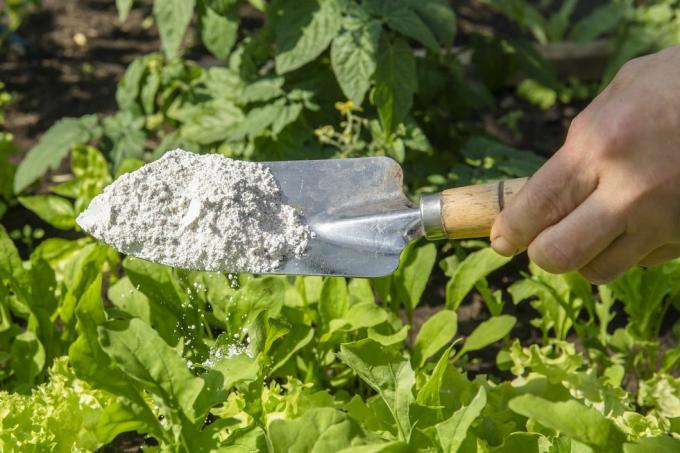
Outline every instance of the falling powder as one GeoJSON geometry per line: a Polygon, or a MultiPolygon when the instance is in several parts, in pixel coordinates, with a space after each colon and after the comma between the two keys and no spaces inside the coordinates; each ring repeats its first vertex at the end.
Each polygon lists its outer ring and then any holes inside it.
{"type": "Polygon", "coordinates": [[[303,255],[311,233],[295,208],[283,203],[280,190],[270,170],[262,164],[233,160],[217,154],[199,155],[177,149],[131,173],[124,174],[102,192],[77,219],[78,224],[93,236],[126,254],[175,267],[212,271],[261,273],[276,270],[290,257],[303,255]]]}

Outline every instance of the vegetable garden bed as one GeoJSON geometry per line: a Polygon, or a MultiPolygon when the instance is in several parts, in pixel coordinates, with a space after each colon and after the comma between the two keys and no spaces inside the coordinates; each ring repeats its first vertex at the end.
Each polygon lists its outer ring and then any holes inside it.
{"type": "Polygon", "coordinates": [[[118,22],[114,1],[45,2],[25,14],[17,33],[28,47],[2,41],[0,111],[6,112],[0,142],[0,445],[2,451],[140,450],[203,451],[672,451],[680,449],[679,309],[680,261],[648,269],[635,269],[609,285],[593,287],[578,274],[550,275],[519,256],[511,261],[495,254],[484,241],[419,243],[407,250],[395,275],[374,279],[234,275],[177,270],[121,255],[79,232],[73,218],[113,179],[176,146],[256,160],[388,155],[404,164],[412,197],[449,186],[531,174],[559,146],[571,119],[627,57],[672,44],[677,37],[678,2],[564,2],[537,9],[526,2],[455,2],[464,23],[456,37],[456,16],[445,1],[359,0],[196,1],[117,2],[125,22],[118,22]],[[598,39],[612,43],[602,80],[564,71],[534,48],[555,49],[558,40],[571,49],[605,49],[598,39]],[[454,44],[470,57],[465,67],[459,60],[454,44]]]}

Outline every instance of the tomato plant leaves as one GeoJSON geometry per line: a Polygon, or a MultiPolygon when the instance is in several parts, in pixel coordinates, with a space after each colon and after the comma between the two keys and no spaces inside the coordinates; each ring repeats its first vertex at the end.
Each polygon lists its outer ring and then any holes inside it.
{"type": "Polygon", "coordinates": [[[390,28],[399,33],[410,38],[414,39],[430,49],[439,50],[440,46],[433,32],[424,22],[408,2],[389,0],[366,0],[366,4],[371,11],[384,19],[390,28]]]}
{"type": "Polygon", "coordinates": [[[236,41],[239,23],[238,22],[238,11],[236,7],[228,8],[221,13],[214,10],[211,7],[207,6],[202,9],[199,17],[201,30],[201,38],[206,48],[218,58],[223,60],[227,58],[236,41]]]}
{"type": "Polygon", "coordinates": [[[275,61],[277,74],[283,74],[299,68],[319,56],[328,46],[340,27],[339,17],[341,12],[338,0],[285,0],[278,3],[279,9],[274,12],[276,19],[274,28],[276,50],[275,61]]]}
{"type": "Polygon", "coordinates": [[[126,21],[129,15],[131,9],[133,5],[134,0],[116,0],[116,5],[118,12],[118,18],[121,23],[126,21]]]}
{"type": "Polygon", "coordinates": [[[182,41],[193,15],[195,3],[195,0],[155,0],[153,6],[153,11],[158,27],[162,47],[168,59],[178,57],[182,41]]]}
{"type": "Polygon", "coordinates": [[[415,61],[412,49],[404,39],[391,40],[383,37],[379,50],[379,58],[375,75],[375,86],[372,93],[371,100],[378,110],[381,123],[388,135],[392,134],[398,125],[404,120],[412,105],[414,95],[418,86],[415,61]]]}
{"type": "Polygon", "coordinates": [[[382,28],[377,21],[360,21],[356,20],[345,25],[345,27],[334,39],[331,46],[331,61],[334,73],[345,96],[359,106],[363,103],[365,95],[369,88],[375,70],[378,57],[378,47],[382,28]]]}
{"type": "Polygon", "coordinates": [[[37,145],[32,148],[17,168],[14,181],[14,193],[21,192],[51,169],[56,169],[63,159],[69,152],[74,145],[86,143],[94,136],[93,132],[97,124],[97,115],[90,115],[80,118],[64,118],[53,125],[40,139],[37,145]]]}
{"type": "Polygon", "coordinates": [[[456,31],[456,17],[447,0],[409,0],[408,2],[422,20],[437,38],[442,47],[448,47],[452,46],[456,31]]]}

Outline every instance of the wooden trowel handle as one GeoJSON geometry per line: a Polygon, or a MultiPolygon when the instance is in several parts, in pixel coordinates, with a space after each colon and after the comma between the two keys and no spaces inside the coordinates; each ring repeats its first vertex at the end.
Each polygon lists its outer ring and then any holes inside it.
{"type": "Polygon", "coordinates": [[[421,209],[427,237],[433,239],[446,237],[452,239],[487,237],[496,218],[508,202],[527,182],[528,177],[490,183],[449,189],[438,194],[439,201],[441,229],[431,228],[428,233],[428,217],[433,218],[433,208],[428,215],[425,197],[421,209]]]}

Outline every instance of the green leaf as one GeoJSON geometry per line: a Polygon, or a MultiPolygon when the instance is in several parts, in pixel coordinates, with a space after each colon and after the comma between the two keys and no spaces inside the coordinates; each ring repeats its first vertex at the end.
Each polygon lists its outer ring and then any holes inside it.
{"type": "Polygon", "coordinates": [[[209,144],[227,139],[231,132],[229,128],[242,124],[245,118],[243,112],[236,106],[232,103],[226,100],[214,99],[214,100],[201,104],[187,110],[187,120],[180,129],[182,138],[188,140],[201,144],[209,144]]]}
{"type": "Polygon", "coordinates": [[[136,289],[128,277],[125,276],[109,287],[107,294],[108,298],[114,306],[129,314],[133,317],[139,318],[150,324],[151,322],[151,303],[147,297],[143,293],[136,289]]]}
{"type": "Polygon", "coordinates": [[[278,11],[273,11],[276,18],[274,27],[276,51],[275,64],[277,73],[282,74],[297,69],[318,57],[328,46],[340,28],[341,9],[338,0],[283,0],[279,5],[278,11]]]}
{"type": "Polygon", "coordinates": [[[303,108],[303,104],[287,104],[279,111],[279,115],[276,117],[271,126],[271,130],[274,136],[276,137],[288,126],[294,123],[300,116],[302,112],[303,108]]]}
{"type": "Polygon", "coordinates": [[[171,268],[143,260],[126,258],[123,265],[128,277],[134,288],[144,294],[150,302],[148,310],[153,326],[161,336],[168,344],[175,345],[183,338],[186,343],[185,348],[195,351],[200,354],[207,353],[207,347],[202,340],[203,329],[192,328],[191,326],[202,325],[198,304],[192,303],[185,289],[181,285],[171,268]]]}
{"type": "Polygon", "coordinates": [[[141,384],[149,391],[158,396],[171,408],[182,411],[187,418],[193,420],[195,415],[194,404],[203,386],[203,380],[192,376],[185,361],[150,327],[138,318],[124,321],[110,321],[98,327],[99,339],[102,348],[118,365],[128,376],[141,384]]]}
{"type": "Polygon", "coordinates": [[[258,362],[254,359],[244,354],[240,354],[229,357],[224,357],[217,359],[209,359],[215,363],[203,364],[209,368],[207,372],[200,376],[204,383],[202,390],[194,404],[197,419],[203,418],[213,406],[224,402],[227,398],[232,387],[237,384],[246,381],[252,381],[257,378],[260,368],[258,362]]]}
{"type": "Polygon", "coordinates": [[[287,363],[292,357],[296,356],[297,352],[311,342],[314,337],[314,329],[308,326],[296,325],[284,338],[272,352],[270,355],[272,360],[272,365],[270,373],[274,374],[277,370],[287,363]]]}
{"type": "Polygon", "coordinates": [[[350,446],[353,439],[362,436],[361,428],[346,413],[330,407],[311,408],[300,417],[290,420],[277,419],[271,422],[268,429],[274,452],[291,453],[326,452],[336,451],[350,446]]]}
{"type": "Polygon", "coordinates": [[[340,86],[345,96],[358,106],[362,104],[366,93],[370,86],[371,80],[376,68],[380,35],[382,29],[379,23],[374,20],[349,29],[344,29],[333,41],[331,47],[331,61],[333,70],[340,86]]]}
{"type": "Polygon", "coordinates": [[[259,364],[255,359],[251,358],[244,354],[240,354],[234,356],[217,359],[210,369],[220,372],[224,377],[223,388],[228,389],[240,382],[253,380],[257,377],[259,370],[259,364]]]}
{"type": "Polygon", "coordinates": [[[680,451],[680,440],[669,436],[659,436],[655,437],[644,437],[639,439],[633,443],[625,443],[623,447],[624,453],[646,453],[667,452],[680,451]]]}
{"type": "Polygon", "coordinates": [[[473,136],[464,143],[461,151],[469,165],[473,165],[479,170],[479,177],[472,182],[482,182],[488,180],[489,173],[496,169],[499,173],[497,178],[506,177],[511,177],[528,176],[536,172],[545,161],[540,157],[532,152],[520,150],[506,145],[494,140],[479,136],[473,136]]]}
{"type": "Polygon", "coordinates": [[[275,277],[265,277],[248,281],[232,298],[229,308],[228,328],[230,332],[237,332],[243,327],[251,325],[261,313],[265,312],[271,317],[276,317],[281,308],[286,290],[286,286],[282,280],[275,277]]]}
{"type": "Polygon", "coordinates": [[[53,125],[40,139],[37,145],[33,147],[19,165],[15,174],[14,187],[14,193],[20,193],[51,169],[56,169],[74,145],[88,142],[92,136],[92,130],[97,124],[97,115],[88,115],[80,118],[64,118],[53,125]]]}
{"type": "Polygon", "coordinates": [[[126,21],[128,17],[133,4],[134,0],[116,0],[116,5],[118,12],[118,18],[121,23],[126,21]]]}
{"type": "Polygon", "coordinates": [[[98,342],[97,326],[106,322],[106,316],[101,298],[102,277],[98,276],[91,284],[83,294],[76,307],[76,313],[80,335],[76,341],[72,344],[69,350],[69,359],[78,377],[94,383],[113,393],[117,393],[121,385],[126,381],[125,377],[101,348],[98,342]]]}
{"type": "Polygon", "coordinates": [[[445,375],[446,370],[449,365],[449,357],[453,347],[453,345],[446,349],[444,353],[442,354],[430,376],[417,394],[416,400],[419,405],[427,406],[438,409],[441,414],[441,407],[440,392],[445,375]]]}
{"type": "Polygon", "coordinates": [[[347,290],[346,281],[343,277],[327,277],[324,281],[321,291],[319,303],[319,313],[324,323],[328,324],[335,319],[342,318],[347,312],[349,304],[349,299],[347,290]]]}
{"type": "Polygon", "coordinates": [[[232,48],[236,42],[239,23],[238,8],[230,8],[225,13],[221,14],[209,7],[205,7],[201,12],[200,18],[201,34],[201,39],[208,50],[219,59],[224,60],[228,57],[232,48]]]}
{"type": "Polygon", "coordinates": [[[442,46],[448,47],[452,46],[456,31],[456,18],[453,10],[447,0],[410,0],[409,3],[422,20],[435,35],[442,46]]]}
{"type": "Polygon", "coordinates": [[[133,172],[137,170],[142,167],[146,163],[142,160],[138,159],[124,159],[121,163],[116,170],[114,177],[117,178],[124,174],[133,172]]]}
{"type": "MultiPolygon", "coordinates": [[[[236,142],[241,141],[247,137],[253,138],[261,134],[274,123],[281,119],[284,115],[286,110],[285,100],[281,99],[280,100],[257,107],[253,108],[248,112],[244,121],[234,127],[228,134],[228,140],[236,142]]],[[[283,122],[287,119],[283,117],[283,122]]]]}
{"type": "Polygon", "coordinates": [[[372,94],[372,102],[377,107],[381,123],[388,135],[392,134],[396,128],[404,119],[410,110],[412,105],[414,95],[418,87],[415,59],[411,48],[405,40],[397,39],[392,42],[387,39],[381,39],[378,64],[375,74],[375,87],[372,94]]]}
{"type": "Polygon", "coordinates": [[[374,302],[362,302],[352,305],[344,316],[341,321],[345,323],[355,330],[357,329],[376,326],[388,320],[388,312],[374,302]]]}
{"type": "Polygon", "coordinates": [[[528,432],[515,432],[504,437],[502,445],[491,450],[494,453],[514,453],[518,452],[525,453],[539,453],[542,451],[541,446],[543,441],[545,441],[545,436],[538,433],[528,432]]]}
{"type": "Polygon", "coordinates": [[[521,0],[482,0],[482,3],[489,4],[515,22],[520,26],[530,31],[539,43],[543,44],[547,43],[548,39],[545,32],[546,26],[546,21],[537,8],[529,2],[521,0]]]}
{"type": "Polygon", "coordinates": [[[131,380],[118,367],[99,345],[97,327],[106,321],[106,316],[101,298],[102,279],[100,274],[82,295],[75,310],[78,321],[79,337],[71,344],[68,354],[70,363],[78,377],[97,387],[118,396],[117,403],[106,408],[97,428],[98,436],[105,442],[112,440],[117,434],[133,429],[152,434],[162,440],[163,430],[157,418],[149,408],[131,380]]]}
{"type": "Polygon", "coordinates": [[[504,257],[498,254],[492,248],[485,248],[467,256],[453,271],[453,275],[447,284],[446,289],[446,308],[454,310],[462,303],[464,298],[472,289],[476,283],[498,268],[509,262],[511,258],[504,257]]]}
{"type": "Polygon", "coordinates": [[[219,14],[225,15],[231,11],[243,1],[241,0],[204,0],[205,5],[213,10],[219,14]]]}
{"type": "Polygon", "coordinates": [[[419,14],[418,15],[409,1],[405,2],[389,0],[366,0],[366,5],[376,14],[382,17],[387,23],[389,27],[398,33],[415,40],[432,50],[440,50],[440,47],[435,36],[428,26],[424,23],[419,14]]]}
{"type": "Polygon", "coordinates": [[[393,416],[401,439],[408,442],[412,428],[410,420],[410,407],[415,401],[412,391],[415,380],[415,374],[408,361],[399,352],[392,348],[386,348],[371,339],[365,339],[357,342],[342,344],[339,356],[343,362],[349,366],[368,384],[379,393],[393,416]]]}
{"type": "Polygon", "coordinates": [[[407,314],[410,315],[419,303],[422,295],[427,285],[428,281],[436,260],[436,256],[437,252],[434,244],[430,243],[420,247],[412,245],[407,248],[402,254],[400,265],[396,272],[392,275],[392,284],[395,288],[398,297],[404,304],[407,314]]]}
{"type": "Polygon", "coordinates": [[[508,406],[512,411],[536,421],[547,428],[554,429],[590,446],[598,451],[621,451],[622,445],[626,438],[616,425],[595,409],[587,407],[575,400],[571,400],[563,402],[554,402],[529,394],[514,398],[508,402],[508,406]]]}
{"type": "MultiPolygon", "coordinates": [[[[114,170],[118,167],[123,160],[132,158],[135,159],[141,159],[143,155],[146,136],[142,128],[144,125],[144,118],[135,116],[130,111],[121,111],[111,116],[105,118],[102,122],[102,126],[104,133],[106,139],[103,144],[103,150],[108,156],[114,170]]],[[[145,84],[141,91],[143,92],[146,87],[145,84]]]]}
{"type": "Polygon", "coordinates": [[[516,318],[509,315],[501,315],[489,319],[483,322],[468,336],[462,349],[457,354],[457,358],[467,352],[483,349],[483,348],[500,340],[510,332],[516,323],[516,318]]]}
{"type": "Polygon", "coordinates": [[[581,19],[574,24],[569,35],[569,41],[574,41],[578,43],[583,43],[591,41],[603,35],[612,31],[624,20],[627,8],[623,4],[616,2],[609,2],[599,6],[595,9],[587,16],[581,19]]]}
{"type": "Polygon", "coordinates": [[[109,250],[106,246],[96,243],[90,243],[77,252],[71,264],[72,272],[71,277],[67,284],[67,290],[61,301],[58,312],[62,324],[61,331],[61,336],[65,341],[70,342],[74,340],[76,333],[76,308],[78,303],[91,285],[101,274],[101,270],[104,263],[109,257],[109,250]]]}
{"type": "Polygon", "coordinates": [[[45,351],[40,341],[33,332],[28,330],[16,336],[12,344],[10,353],[11,353],[10,367],[13,371],[17,381],[27,389],[33,386],[35,378],[40,374],[45,364],[45,351]]]}
{"type": "Polygon", "coordinates": [[[133,113],[137,113],[138,107],[137,102],[139,94],[141,90],[142,82],[148,70],[147,67],[148,64],[154,56],[146,56],[134,59],[127,68],[123,77],[119,82],[116,94],[116,100],[120,111],[128,111],[133,113]]]}
{"type": "Polygon", "coordinates": [[[282,77],[272,77],[270,78],[263,78],[249,84],[244,87],[240,96],[239,97],[239,102],[247,104],[250,103],[269,101],[284,96],[285,92],[283,89],[283,85],[286,80],[282,77]]]}
{"type": "Polygon", "coordinates": [[[375,303],[375,298],[371,285],[371,280],[363,278],[352,278],[347,285],[350,299],[350,305],[365,302],[375,303]]]}
{"type": "Polygon", "coordinates": [[[397,344],[402,344],[405,340],[408,334],[409,326],[403,325],[398,331],[391,334],[384,334],[379,332],[374,329],[369,329],[367,332],[367,337],[383,346],[391,346],[397,344]]]}
{"type": "Polygon", "coordinates": [[[53,192],[64,196],[76,198],[74,205],[75,214],[81,213],[89,205],[90,201],[104,189],[111,181],[106,160],[100,151],[91,146],[83,145],[76,145],[71,152],[71,169],[74,179],[64,184],[71,184],[71,188],[75,190],[70,194],[60,192],[59,188],[64,186],[62,185],[51,188],[53,192]]]}
{"type": "Polygon", "coordinates": [[[69,230],[75,228],[75,215],[74,208],[71,202],[62,197],[51,195],[38,195],[34,196],[26,196],[18,198],[19,202],[25,207],[34,213],[43,220],[56,228],[64,230],[69,230]]]}
{"type": "Polygon", "coordinates": [[[457,317],[454,311],[444,309],[438,312],[427,320],[422,326],[416,337],[413,347],[413,361],[415,368],[420,368],[428,358],[432,356],[453,339],[457,332],[457,317]]]}
{"type": "Polygon", "coordinates": [[[156,69],[149,70],[145,78],[139,94],[141,104],[146,115],[151,115],[155,113],[156,107],[156,99],[161,83],[161,73],[156,69]]]}
{"type": "Polygon", "coordinates": [[[115,399],[107,393],[92,388],[88,383],[78,379],[74,376],[66,358],[57,358],[49,371],[49,380],[35,389],[32,393],[25,395],[0,391],[0,405],[2,412],[0,419],[3,428],[0,432],[0,443],[4,452],[54,452],[95,451],[101,447],[102,443],[94,433],[100,416],[104,408],[114,403],[115,399]]]}
{"type": "Polygon", "coordinates": [[[186,31],[192,18],[195,4],[195,0],[154,0],[153,11],[158,26],[161,44],[167,58],[170,59],[178,57],[181,44],[186,31]]]}
{"type": "Polygon", "coordinates": [[[338,453],[408,453],[411,451],[406,443],[399,441],[386,441],[382,442],[362,445],[354,445],[339,451],[338,453]]]}
{"type": "Polygon", "coordinates": [[[477,419],[486,405],[487,399],[486,392],[483,386],[480,386],[478,392],[469,405],[463,407],[458,410],[447,420],[436,425],[436,431],[441,447],[444,452],[457,452],[463,443],[473,422],[477,419]]]}
{"type": "Polygon", "coordinates": [[[551,14],[545,25],[545,32],[549,40],[554,42],[565,40],[565,32],[572,22],[571,17],[577,4],[578,0],[565,0],[554,13],[551,14]]]}
{"type": "Polygon", "coordinates": [[[119,434],[131,431],[146,432],[154,436],[158,439],[164,439],[161,429],[160,424],[156,423],[156,426],[150,425],[145,418],[154,417],[154,415],[149,409],[147,414],[140,414],[138,407],[133,405],[128,401],[120,397],[105,408],[98,422],[96,432],[97,436],[102,443],[107,444],[111,442],[119,434]]]}

